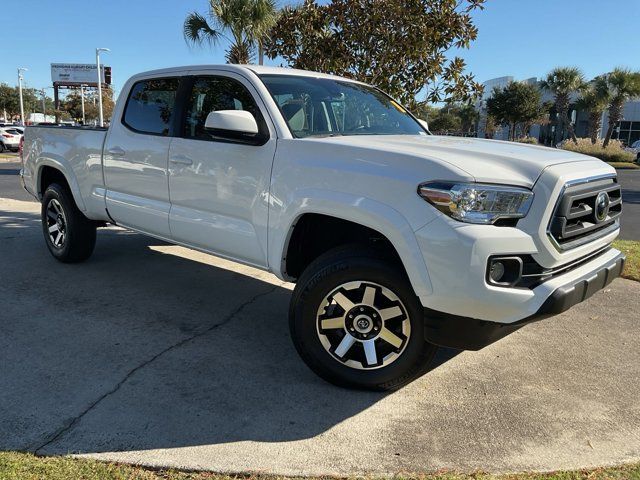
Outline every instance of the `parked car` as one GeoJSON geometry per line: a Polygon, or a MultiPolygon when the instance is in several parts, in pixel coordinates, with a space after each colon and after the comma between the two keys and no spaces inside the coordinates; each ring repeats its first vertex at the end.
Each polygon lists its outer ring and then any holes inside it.
{"type": "Polygon", "coordinates": [[[628,150],[633,153],[636,154],[636,163],[640,163],[640,140],[636,140],[627,150],[628,150]]]}
{"type": "Polygon", "coordinates": [[[19,148],[20,140],[23,136],[22,132],[15,127],[0,127],[0,153],[6,150],[17,152],[19,148]]]}
{"type": "Polygon", "coordinates": [[[346,79],[312,72],[256,66],[224,65],[174,68],[138,74],[125,83],[109,128],[33,127],[26,129],[22,175],[25,188],[41,202],[44,240],[51,254],[62,262],[82,262],[93,253],[97,227],[107,222],[272,272],[280,279],[296,283],[289,312],[290,335],[304,362],[320,376],[339,385],[370,389],[396,389],[425,372],[438,345],[478,350],[529,323],[564,311],[610,283],[622,271],[625,256],[611,245],[618,234],[622,201],[615,170],[600,160],[564,150],[500,141],[434,136],[400,104],[372,86],[346,79]]]}

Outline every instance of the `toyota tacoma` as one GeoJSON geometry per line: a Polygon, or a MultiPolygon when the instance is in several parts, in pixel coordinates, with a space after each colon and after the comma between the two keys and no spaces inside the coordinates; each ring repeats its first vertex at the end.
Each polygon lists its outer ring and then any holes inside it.
{"type": "Polygon", "coordinates": [[[109,223],[271,272],[281,279],[295,283],[289,313],[291,338],[305,363],[322,378],[342,386],[383,390],[398,388],[425,372],[438,346],[478,350],[531,322],[563,312],[609,284],[623,270],[624,256],[611,245],[619,232],[622,198],[615,170],[600,160],[563,150],[508,142],[431,135],[425,124],[380,90],[357,81],[311,72],[259,66],[224,65],[173,68],[138,74],[125,83],[108,128],[34,127],[26,128],[21,176],[24,187],[41,202],[42,229],[49,252],[61,262],[82,262],[94,249],[97,227],[109,223]]]}

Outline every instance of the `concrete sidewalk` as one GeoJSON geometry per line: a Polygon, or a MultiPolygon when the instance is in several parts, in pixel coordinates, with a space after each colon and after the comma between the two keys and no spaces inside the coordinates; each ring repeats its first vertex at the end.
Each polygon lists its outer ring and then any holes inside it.
{"type": "Polygon", "coordinates": [[[260,472],[290,475],[348,475],[430,471],[443,468],[467,471],[479,469],[494,472],[575,468],[640,460],[640,283],[620,280],[563,315],[527,327],[479,352],[442,351],[433,370],[401,391],[388,395],[343,390],[325,383],[309,371],[296,354],[288,336],[287,315],[290,287],[265,273],[114,228],[100,229],[95,255],[82,265],[62,265],[49,256],[43,241],[35,203],[0,200],[0,449],[33,451],[43,454],[77,453],[99,459],[224,472],[260,472]]]}

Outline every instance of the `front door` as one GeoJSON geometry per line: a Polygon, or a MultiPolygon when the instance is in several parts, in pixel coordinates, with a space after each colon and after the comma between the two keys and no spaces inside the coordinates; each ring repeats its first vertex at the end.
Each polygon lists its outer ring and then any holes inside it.
{"type": "Polygon", "coordinates": [[[276,146],[274,128],[266,122],[265,108],[251,84],[238,75],[230,73],[194,75],[192,87],[187,95],[181,135],[172,142],[169,153],[169,185],[171,208],[169,219],[172,236],[175,240],[242,262],[262,267],[266,267],[267,223],[270,174],[276,146]],[[216,110],[243,110],[251,112],[259,125],[260,145],[220,138],[206,131],[204,126],[207,115],[216,110]]]}
{"type": "Polygon", "coordinates": [[[119,224],[166,238],[170,237],[169,222],[168,218],[170,207],[168,177],[168,153],[171,140],[171,127],[179,82],[179,78],[156,78],[137,82],[132,86],[121,119],[114,119],[106,139],[104,149],[104,172],[106,188],[106,203],[110,216],[119,224]]]}

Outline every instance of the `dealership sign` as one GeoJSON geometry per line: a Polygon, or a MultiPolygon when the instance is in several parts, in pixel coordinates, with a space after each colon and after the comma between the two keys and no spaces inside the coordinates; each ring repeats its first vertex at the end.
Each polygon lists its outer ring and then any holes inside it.
{"type": "MultiPolygon", "coordinates": [[[[70,86],[83,84],[92,85],[97,85],[97,68],[95,64],[79,64],[51,63],[51,75],[53,83],[61,86],[66,85],[70,86]]],[[[111,83],[111,68],[101,65],[101,81],[107,85],[111,83]]]]}

